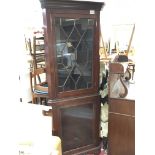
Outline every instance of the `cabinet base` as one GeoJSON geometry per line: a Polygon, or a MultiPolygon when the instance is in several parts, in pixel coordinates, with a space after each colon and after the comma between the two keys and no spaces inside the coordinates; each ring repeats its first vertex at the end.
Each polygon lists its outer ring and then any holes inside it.
{"type": "Polygon", "coordinates": [[[80,148],[75,150],[63,152],[63,155],[99,155],[101,151],[101,146],[96,146],[98,147],[94,147],[87,149],[83,149],[85,148],[80,149],[80,148]]]}

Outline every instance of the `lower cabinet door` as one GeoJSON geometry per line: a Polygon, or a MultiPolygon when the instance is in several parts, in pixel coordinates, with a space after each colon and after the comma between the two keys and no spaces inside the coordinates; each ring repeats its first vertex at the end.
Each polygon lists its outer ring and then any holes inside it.
{"type": "Polygon", "coordinates": [[[108,155],[135,155],[135,119],[133,116],[117,114],[113,113],[109,113],[109,126],[108,131],[108,155]]]}
{"type": "Polygon", "coordinates": [[[62,141],[62,146],[63,154],[67,154],[69,155],[73,154],[86,153],[92,153],[100,151],[100,142],[99,133],[100,113],[100,105],[98,96],[94,97],[92,97],[80,98],[71,100],[67,100],[59,102],[60,103],[55,103],[56,106],[52,107],[55,112],[53,114],[53,126],[55,130],[56,135],[60,137],[62,141]]]}
{"type": "Polygon", "coordinates": [[[74,106],[65,108],[61,108],[61,114],[62,132],[62,141],[64,142],[63,145],[63,150],[66,151],[71,149],[75,149],[79,147],[85,146],[93,143],[93,116],[94,118],[93,109],[93,104],[85,104],[87,105],[74,106]]]}

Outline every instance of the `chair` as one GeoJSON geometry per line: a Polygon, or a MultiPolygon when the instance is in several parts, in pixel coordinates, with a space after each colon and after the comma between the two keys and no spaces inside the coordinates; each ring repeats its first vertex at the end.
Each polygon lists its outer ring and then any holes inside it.
{"type": "Polygon", "coordinates": [[[34,68],[45,67],[45,58],[44,43],[44,38],[43,36],[39,37],[34,36],[33,39],[33,53],[30,54],[33,56],[34,64],[34,68]]]}
{"type": "Polygon", "coordinates": [[[25,37],[26,50],[28,50],[30,55],[32,56],[32,62],[30,64],[30,68],[37,69],[35,68],[45,67],[45,58],[44,43],[44,37],[42,36],[33,36],[33,39],[27,38],[25,37]]]}
{"type": "Polygon", "coordinates": [[[32,99],[32,103],[36,104],[37,103],[43,104],[43,100],[45,104],[47,103],[48,95],[48,86],[46,80],[46,69],[44,68],[36,68],[38,69],[34,69],[31,73],[30,71],[30,83],[31,89],[32,99]]]}

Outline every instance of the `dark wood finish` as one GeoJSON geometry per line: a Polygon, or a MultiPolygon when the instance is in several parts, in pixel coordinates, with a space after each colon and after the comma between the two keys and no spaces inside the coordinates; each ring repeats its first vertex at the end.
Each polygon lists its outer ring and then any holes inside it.
{"type": "Polygon", "coordinates": [[[55,122],[53,128],[53,132],[55,135],[59,135],[64,143],[61,145],[63,145],[62,149],[63,147],[64,154],[73,154],[81,152],[90,152],[92,153],[97,152],[99,153],[99,131],[99,125],[100,107],[98,94],[94,96],[92,96],[73,98],[56,101],[49,101],[49,105],[51,105],[53,109],[53,121],[55,122]],[[58,116],[59,117],[54,117],[54,116],[58,116]]]}
{"type": "MultiPolygon", "coordinates": [[[[108,135],[108,155],[134,155],[135,153],[135,100],[133,95],[130,95],[130,93],[134,93],[130,91],[130,88],[134,87],[134,84],[130,84],[130,82],[128,81],[123,80],[124,84],[128,90],[128,94],[124,97],[119,97],[111,94],[112,90],[113,92],[114,84],[118,81],[115,79],[117,79],[115,74],[122,74],[122,64],[117,63],[115,67],[113,63],[112,66],[109,67],[112,68],[112,72],[109,73],[109,89],[110,93],[109,102],[109,110],[108,135]],[[130,86],[133,85],[132,87],[130,86]]],[[[121,81],[120,83],[121,84],[116,87],[122,87],[121,81]]]]}
{"type": "Polygon", "coordinates": [[[62,9],[65,10],[63,9],[76,10],[96,10],[100,11],[104,3],[99,2],[79,1],[63,0],[40,0],[41,4],[42,9],[43,8],[58,9],[62,9]]]}
{"type": "Polygon", "coordinates": [[[53,134],[60,137],[62,141],[62,149],[64,155],[70,155],[74,154],[78,155],[89,154],[94,154],[98,155],[100,151],[99,125],[100,121],[100,105],[98,92],[99,80],[99,36],[100,14],[100,10],[104,3],[80,1],[50,0],[40,0],[43,11],[45,45],[46,67],[47,71],[48,91],[49,97],[48,106],[52,106],[53,134]],[[74,56],[70,62],[65,56],[65,48],[68,48],[66,53],[70,56],[74,56]],[[71,44],[72,50],[69,48],[68,43],[71,44]],[[83,65],[86,64],[86,67],[83,65]]]}
{"type": "Polygon", "coordinates": [[[122,115],[120,114],[110,113],[109,116],[109,128],[108,133],[109,131],[108,138],[108,154],[111,155],[134,155],[135,153],[135,130],[134,132],[135,124],[135,118],[131,116],[122,115]]]}
{"type": "Polygon", "coordinates": [[[56,71],[57,73],[56,60],[56,56],[54,46],[50,46],[53,44],[54,45],[56,44],[55,40],[54,21],[52,24],[50,21],[56,17],[58,17],[79,18],[79,10],[75,12],[75,11],[70,10],[69,9],[67,14],[62,14],[63,11],[61,10],[57,10],[57,14],[51,13],[49,9],[45,10],[43,15],[45,23],[44,22],[45,28],[45,48],[46,56],[47,64],[46,62],[48,84],[49,86],[49,97],[54,99],[55,98],[60,98],[76,96],[83,96],[95,93],[98,91],[99,80],[99,73],[98,75],[99,67],[99,52],[98,54],[99,48],[99,16],[100,18],[99,11],[95,11],[95,15],[92,15],[88,14],[88,11],[85,11],[85,14],[80,14],[80,18],[93,18],[96,20],[96,26],[94,29],[94,42],[95,44],[93,46],[94,50],[93,55],[93,79],[93,87],[88,89],[83,89],[74,91],[74,89],[72,92],[66,91],[62,93],[58,93],[57,86],[58,81],[56,71]],[[47,29],[48,27],[52,28],[54,29],[47,29]]]}
{"type": "Polygon", "coordinates": [[[134,104],[132,104],[136,101],[132,100],[124,99],[125,100],[121,99],[117,99],[111,98],[109,100],[110,104],[109,111],[112,112],[123,114],[134,116],[135,114],[134,108],[134,104]]]}

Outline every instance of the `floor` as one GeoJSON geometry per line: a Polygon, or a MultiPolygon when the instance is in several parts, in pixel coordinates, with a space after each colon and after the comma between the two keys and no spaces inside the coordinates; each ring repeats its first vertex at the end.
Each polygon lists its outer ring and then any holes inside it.
{"type": "Polygon", "coordinates": [[[103,147],[103,139],[101,139],[101,151],[99,155],[107,155],[107,150],[104,150],[103,147]]]}
{"type": "Polygon", "coordinates": [[[101,148],[101,153],[98,155],[107,155],[107,151],[106,151],[102,149],[101,148]]]}

